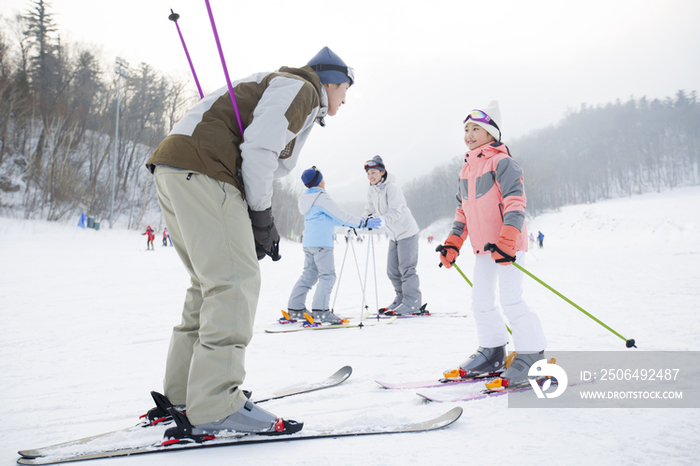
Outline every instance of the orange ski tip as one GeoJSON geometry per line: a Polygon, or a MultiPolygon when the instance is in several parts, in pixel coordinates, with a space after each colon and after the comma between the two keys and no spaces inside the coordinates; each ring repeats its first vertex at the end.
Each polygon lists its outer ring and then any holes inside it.
{"type": "Polygon", "coordinates": [[[348,323],[350,322],[349,319],[341,319],[342,323],[348,323]]]}

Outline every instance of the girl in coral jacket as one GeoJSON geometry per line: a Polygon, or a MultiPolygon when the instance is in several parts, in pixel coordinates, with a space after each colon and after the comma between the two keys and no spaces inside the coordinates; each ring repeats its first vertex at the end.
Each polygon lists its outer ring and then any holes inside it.
{"type": "Polygon", "coordinates": [[[475,259],[472,299],[472,310],[476,324],[479,348],[456,369],[445,373],[449,378],[470,378],[488,375],[500,375],[505,386],[528,384],[528,370],[533,363],[544,358],[546,340],[539,318],[527,305],[522,297],[523,272],[511,265],[515,260],[522,264],[528,248],[528,240],[524,214],[526,203],[522,169],[510,155],[508,149],[501,141],[501,118],[498,102],[492,101],[485,107],[470,111],[464,121],[465,127],[464,140],[469,150],[465,153],[465,162],[460,172],[458,200],[453,226],[444,244],[438,248],[442,264],[449,269],[457,258],[465,240],[469,237],[475,259]],[[495,298],[497,283],[500,294],[500,304],[512,330],[515,358],[506,369],[506,345],[509,339],[507,328],[496,307],[495,298]]]}

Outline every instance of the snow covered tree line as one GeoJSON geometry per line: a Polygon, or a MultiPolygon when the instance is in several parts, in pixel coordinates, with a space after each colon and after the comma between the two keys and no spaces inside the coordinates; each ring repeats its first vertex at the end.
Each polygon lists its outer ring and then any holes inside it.
{"type": "MultiPolygon", "coordinates": [[[[103,68],[95,50],[62,42],[47,2],[43,0],[32,0],[26,13],[10,18],[0,18],[0,215],[55,220],[76,216],[83,210],[97,221],[104,221],[110,216],[111,180],[117,98],[117,75],[109,65],[103,68]]],[[[116,164],[115,217],[128,218],[126,227],[140,229],[144,223],[158,221],[151,216],[159,210],[152,180],[144,166],[145,160],[179,119],[200,97],[190,83],[162,76],[145,62],[130,70],[129,79],[121,78],[119,136],[116,164]]],[[[292,184],[276,181],[273,205],[280,233],[286,237],[303,232],[303,216],[298,212],[297,199],[302,191],[292,184]]]]}
{"type": "MultiPolygon", "coordinates": [[[[62,42],[48,5],[44,0],[32,0],[26,13],[3,19],[0,28],[0,214],[54,220],[85,211],[97,220],[109,217],[117,96],[117,74],[102,67],[96,51],[62,42]]],[[[137,227],[145,212],[156,204],[154,189],[143,164],[147,156],[171,128],[195,94],[187,89],[187,82],[163,77],[145,62],[131,69],[129,79],[121,78],[119,136],[115,170],[116,182],[115,217],[127,213],[129,227],[137,227]]]]}
{"type": "MultiPolygon", "coordinates": [[[[0,215],[58,220],[85,212],[99,221],[109,217],[117,94],[117,74],[102,66],[96,52],[85,47],[63,43],[45,0],[31,0],[27,12],[0,23],[0,215]]],[[[529,212],[532,216],[567,204],[586,203],[613,197],[700,183],[700,107],[695,92],[678,91],[675,96],[660,100],[635,99],[571,111],[555,126],[544,128],[514,141],[506,141],[512,154],[524,168],[529,212]]],[[[141,62],[121,84],[119,142],[117,150],[115,216],[127,220],[128,228],[141,228],[144,217],[159,211],[154,186],[142,164],[179,118],[199,97],[189,82],[162,76],[147,64],[141,62]]],[[[432,173],[408,183],[404,190],[410,208],[422,229],[438,219],[453,216],[461,156],[434,169],[432,173]]],[[[276,181],[273,208],[279,233],[286,237],[303,232],[303,219],[296,206],[301,191],[296,184],[276,181]]]]}
{"type": "MultiPolygon", "coordinates": [[[[523,166],[528,212],[532,216],[566,205],[595,202],[600,200],[683,186],[700,184],[700,105],[695,92],[687,93],[681,90],[674,96],[663,100],[631,99],[625,103],[619,101],[602,106],[593,107],[582,105],[579,111],[571,111],[555,126],[544,128],[512,141],[506,141],[512,156],[523,166]]],[[[408,184],[404,190],[409,205],[420,227],[424,228],[439,219],[453,216],[456,205],[458,174],[463,162],[462,157],[456,157],[454,161],[436,168],[430,175],[419,178],[408,184]]]]}

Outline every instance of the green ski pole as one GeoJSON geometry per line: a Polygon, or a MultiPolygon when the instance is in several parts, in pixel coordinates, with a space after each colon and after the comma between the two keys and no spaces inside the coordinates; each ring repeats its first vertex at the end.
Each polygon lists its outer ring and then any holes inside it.
{"type": "MultiPolygon", "coordinates": [[[[524,273],[526,274],[548,289],[580,311],[621,339],[626,342],[626,347],[630,348],[634,347],[637,348],[634,339],[627,339],[607,325],[597,318],[576,304],[543,281],[528,271],[513,260],[512,264],[524,273]]],[[[487,243],[484,249],[492,252],[496,250],[495,244],[487,243]]]]}
{"type": "MultiPolygon", "coordinates": [[[[455,262],[451,264],[455,267],[455,268],[465,280],[469,285],[471,287],[473,287],[473,285],[467,277],[461,270],[458,265],[455,262]]],[[[442,265],[442,264],[443,263],[439,264],[442,265]]]]}

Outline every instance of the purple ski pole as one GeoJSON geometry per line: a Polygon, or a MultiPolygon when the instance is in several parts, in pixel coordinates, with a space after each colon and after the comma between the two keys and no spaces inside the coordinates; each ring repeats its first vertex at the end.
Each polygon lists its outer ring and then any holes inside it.
{"type": "Polygon", "coordinates": [[[213,32],[217,45],[229,92],[239,129],[241,138],[242,138],[244,132],[238,107],[230,79],[225,60],[219,38],[212,11],[210,5],[209,0],[205,0],[213,32]]]}
{"type": "Polygon", "coordinates": [[[171,15],[167,18],[175,23],[180,38],[188,61],[201,99],[204,95],[199,82],[192,62],[186,45],[182,34],[179,27],[178,22],[180,15],[176,13],[175,14],[171,8],[171,15]]]}

